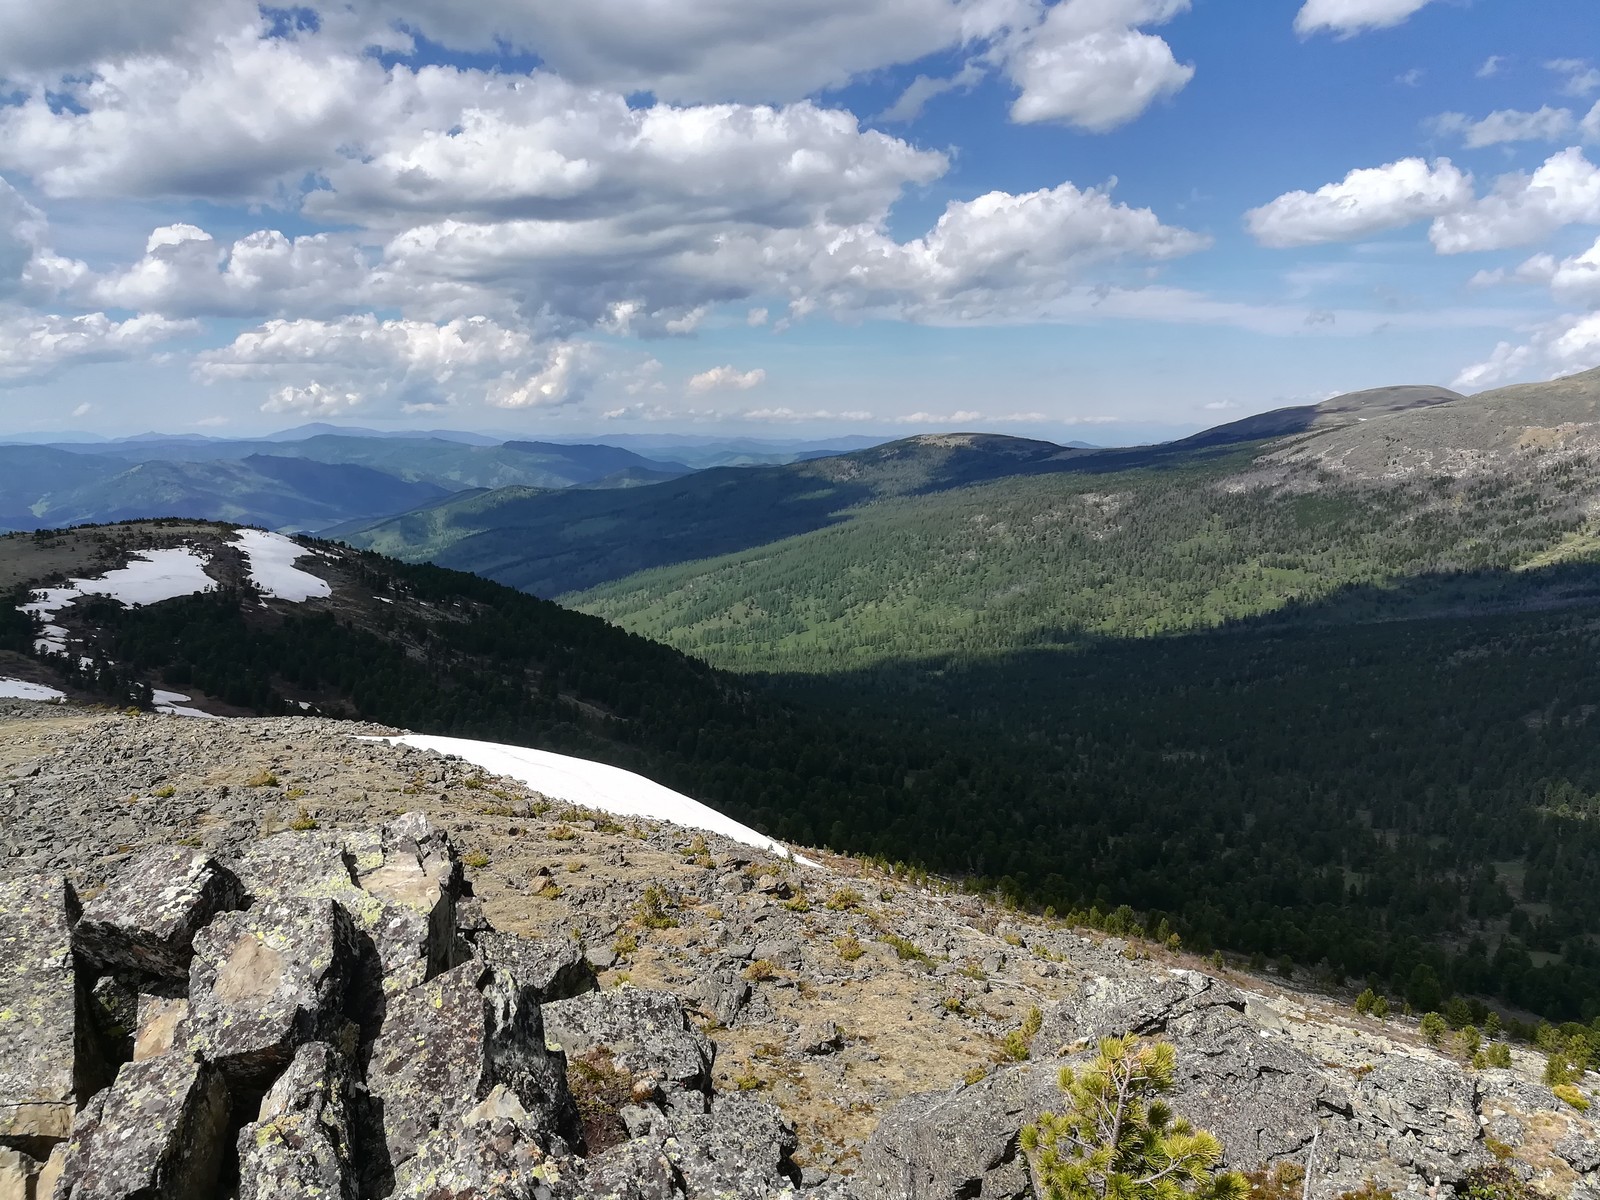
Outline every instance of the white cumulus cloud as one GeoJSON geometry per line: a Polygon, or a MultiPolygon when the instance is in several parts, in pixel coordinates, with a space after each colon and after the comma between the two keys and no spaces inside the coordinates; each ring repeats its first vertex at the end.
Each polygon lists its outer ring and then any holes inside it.
{"type": "Polygon", "coordinates": [[[0,317],[0,387],[44,382],[66,367],[82,363],[120,361],[143,357],[157,344],[196,330],[194,323],[172,321],[156,316],[138,316],[119,322],[100,312],[77,316],[23,313],[0,317]]]}
{"type": "Polygon", "coordinates": [[[1430,164],[1421,158],[1407,158],[1384,166],[1350,171],[1342,182],[1327,184],[1314,192],[1298,191],[1287,193],[1245,215],[1247,227],[1262,245],[1283,248],[1352,240],[1453,211],[1472,200],[1472,177],[1443,157],[1430,164]]]}
{"type": "Polygon", "coordinates": [[[1531,243],[1569,224],[1600,224],[1600,169],[1588,161],[1581,149],[1573,146],[1551,157],[1530,175],[1514,174],[1501,177],[1489,194],[1437,217],[1430,230],[1430,239],[1438,253],[1447,254],[1503,249],[1531,243]]]}
{"type": "Polygon", "coordinates": [[[420,410],[480,402],[507,408],[559,405],[579,398],[593,375],[594,351],[585,345],[541,345],[529,331],[506,327],[486,318],[457,319],[443,324],[362,314],[327,322],[309,319],[275,320],[239,334],[231,344],[199,354],[194,362],[197,378],[209,383],[258,380],[281,385],[270,393],[268,411],[324,411],[379,407],[420,410]]]}
{"type": "Polygon", "coordinates": [[[1345,37],[1369,30],[1387,28],[1402,24],[1433,0],[1306,0],[1296,17],[1294,25],[1296,32],[1303,37],[1326,30],[1345,37]]]}
{"type": "Polygon", "coordinates": [[[753,389],[766,381],[765,369],[758,368],[742,372],[730,365],[722,365],[694,375],[687,381],[686,390],[691,394],[702,394],[713,391],[724,390],[740,391],[753,389]]]}
{"type": "Polygon", "coordinates": [[[1012,118],[1021,123],[1060,122],[1094,132],[1106,132],[1132,121],[1154,103],[1183,89],[1193,77],[1196,68],[1177,61],[1170,46],[1160,37],[1143,31],[1142,26],[1166,23],[1189,8],[1189,0],[1063,0],[1048,9],[1041,23],[1027,32],[1008,59],[1006,72],[1021,90],[1011,109],[1012,118]]]}
{"type": "Polygon", "coordinates": [[[1553,378],[1600,366],[1600,311],[1562,317],[1536,330],[1528,342],[1521,344],[1501,341],[1487,360],[1465,367],[1451,386],[1463,391],[1487,388],[1529,376],[1553,378]]]}
{"type": "Polygon", "coordinates": [[[1468,149],[1522,141],[1556,141],[1569,135],[1577,126],[1572,110],[1544,105],[1538,111],[1498,110],[1477,121],[1461,113],[1445,113],[1434,119],[1431,126],[1440,134],[1459,136],[1468,149]]]}

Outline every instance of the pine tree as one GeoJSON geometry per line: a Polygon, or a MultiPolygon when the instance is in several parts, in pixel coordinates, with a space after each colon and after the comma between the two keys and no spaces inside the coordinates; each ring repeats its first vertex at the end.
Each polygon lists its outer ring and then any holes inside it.
{"type": "Polygon", "coordinates": [[[1095,1062],[1080,1073],[1064,1067],[1059,1083],[1069,1102],[1064,1114],[1046,1113],[1022,1131],[1022,1144],[1033,1170],[1036,1194],[1050,1200],[1244,1200],[1249,1186],[1238,1172],[1216,1172],[1224,1150],[1214,1134],[1193,1128],[1156,1097],[1173,1090],[1176,1072],[1176,1050],[1171,1044],[1157,1041],[1142,1044],[1135,1035],[1101,1040],[1095,1062]]]}

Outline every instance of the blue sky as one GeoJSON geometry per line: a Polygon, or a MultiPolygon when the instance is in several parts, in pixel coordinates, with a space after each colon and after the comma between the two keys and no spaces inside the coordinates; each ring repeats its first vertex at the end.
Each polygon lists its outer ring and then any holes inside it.
{"type": "Polygon", "coordinates": [[[238,0],[86,0],[65,16],[27,0],[0,3],[0,428],[250,433],[311,420],[518,430],[530,435],[733,431],[779,437],[970,428],[1101,442],[1149,439],[1366,386],[1427,381],[1474,390],[1600,366],[1600,26],[1590,0],[1475,0],[748,0],[480,0],[338,0],[285,13],[238,0]]]}

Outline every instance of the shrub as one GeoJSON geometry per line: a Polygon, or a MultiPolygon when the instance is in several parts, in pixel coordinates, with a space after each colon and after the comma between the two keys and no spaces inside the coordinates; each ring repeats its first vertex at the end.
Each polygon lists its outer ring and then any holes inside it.
{"type": "Polygon", "coordinates": [[[1436,1012],[1430,1012],[1422,1016],[1419,1029],[1422,1036],[1429,1045],[1438,1046],[1449,1028],[1442,1015],[1436,1012]]]}
{"type": "Polygon", "coordinates": [[[244,786],[252,788],[269,788],[279,786],[279,779],[272,771],[263,769],[257,772],[247,779],[244,786]]]}
{"type": "Polygon", "coordinates": [[[569,1089],[577,1105],[587,1151],[591,1155],[627,1141],[630,1135],[620,1115],[621,1108],[633,1103],[633,1081],[630,1075],[614,1061],[610,1051],[601,1046],[567,1059],[567,1078],[569,1089]]]}
{"type": "Polygon", "coordinates": [[[1133,1036],[1102,1039],[1095,1062],[1079,1073],[1065,1067],[1059,1081],[1068,1103],[1064,1114],[1046,1113],[1022,1130],[1021,1141],[1033,1174],[1036,1193],[1045,1200],[1176,1200],[1181,1196],[1199,1200],[1244,1200],[1249,1191],[1245,1178],[1237,1173],[1216,1171],[1224,1151],[1216,1136],[1176,1118],[1160,1096],[1173,1090],[1176,1071],[1176,1051],[1171,1044],[1157,1041],[1143,1044],[1133,1036]]]}
{"type": "Polygon", "coordinates": [[[743,977],[749,982],[762,982],[769,981],[777,977],[777,967],[772,961],[765,959],[758,959],[748,965],[743,972],[743,977]]]}
{"type": "Polygon", "coordinates": [[[1020,1030],[1013,1030],[1007,1034],[1001,1042],[999,1049],[999,1054],[1002,1061],[1020,1062],[1025,1061],[1029,1058],[1030,1053],[1027,1041],[1020,1030]]]}
{"type": "Polygon", "coordinates": [[[1463,1200],[1531,1200],[1534,1193],[1505,1163],[1496,1163],[1470,1171],[1458,1188],[1458,1196],[1463,1200]]]}
{"type": "Polygon", "coordinates": [[[472,869],[482,869],[488,866],[490,862],[490,857],[484,850],[476,848],[462,855],[462,863],[472,869]]]}
{"type": "Polygon", "coordinates": [[[878,940],[894,949],[898,957],[904,961],[931,962],[931,957],[908,939],[895,934],[886,934],[878,940]]]}
{"type": "Polygon", "coordinates": [[[864,897],[860,892],[848,887],[841,887],[832,892],[825,904],[826,908],[831,911],[851,911],[859,907],[864,901],[864,897]]]}
{"type": "Polygon", "coordinates": [[[645,890],[637,904],[635,918],[642,927],[659,930],[677,927],[679,921],[668,912],[670,901],[665,890],[652,883],[645,890]]]}
{"type": "Polygon", "coordinates": [[[289,823],[289,829],[302,832],[314,830],[318,827],[318,823],[305,807],[301,806],[298,810],[296,815],[289,823]]]}
{"type": "Polygon", "coordinates": [[[854,962],[861,958],[865,952],[864,948],[858,939],[852,935],[843,935],[834,939],[833,943],[841,958],[846,962],[854,962]]]}
{"type": "Polygon", "coordinates": [[[549,830],[547,835],[551,840],[562,841],[568,841],[575,840],[579,834],[569,825],[562,823],[556,825],[549,830]]]}
{"type": "Polygon", "coordinates": [[[1501,1042],[1492,1044],[1485,1049],[1484,1054],[1485,1065],[1490,1068],[1507,1069],[1512,1065],[1510,1047],[1505,1043],[1501,1042]]]}
{"type": "Polygon", "coordinates": [[[638,948],[638,939],[632,932],[625,932],[618,935],[613,943],[612,949],[619,957],[625,957],[636,952],[638,948]]]}
{"type": "Polygon", "coordinates": [[[1262,1168],[1244,1173],[1249,1192],[1250,1200],[1302,1200],[1305,1172],[1303,1167],[1296,1163],[1280,1162],[1270,1169],[1262,1168]]]}
{"type": "Polygon", "coordinates": [[[176,793],[176,788],[170,784],[166,784],[155,789],[152,794],[155,798],[164,799],[173,797],[176,793]]]}
{"type": "Polygon", "coordinates": [[[1580,1112],[1587,1112],[1591,1106],[1587,1097],[1574,1085],[1570,1083],[1562,1083],[1553,1087],[1553,1091],[1556,1097],[1580,1112]]]}
{"type": "Polygon", "coordinates": [[[1357,997],[1355,1003],[1355,1009],[1357,1013],[1364,1015],[1370,1015],[1378,998],[1374,990],[1370,986],[1357,997]]]}

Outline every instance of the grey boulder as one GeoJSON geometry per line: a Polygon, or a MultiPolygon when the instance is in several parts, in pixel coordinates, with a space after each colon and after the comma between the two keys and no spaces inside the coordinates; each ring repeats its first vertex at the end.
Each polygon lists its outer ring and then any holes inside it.
{"type": "Polygon", "coordinates": [[[230,1110],[229,1094],[219,1070],[178,1052],[139,1063],[124,1064],[111,1087],[95,1095],[74,1121],[54,1195],[61,1200],[213,1200],[230,1110]]]}
{"type": "Polygon", "coordinates": [[[202,851],[165,847],[149,850],[128,861],[108,887],[85,905],[74,933],[74,947],[97,970],[142,976],[181,984],[187,979],[194,938],[218,913],[241,907],[244,891],[233,873],[202,851]]]}
{"type": "Polygon", "coordinates": [[[348,1067],[338,1052],[324,1042],[302,1044],[287,1070],[273,1085],[262,1102],[257,1121],[245,1126],[238,1135],[239,1200],[294,1200],[310,1196],[331,1200],[355,1200],[357,1179],[346,1096],[349,1085],[348,1067]]]}
{"type": "Polygon", "coordinates": [[[296,898],[265,901],[246,912],[223,914],[198,937],[192,965],[186,1026],[189,1047],[207,1061],[219,1065],[232,1081],[250,1086],[267,1082],[289,1064],[300,1044],[335,1037],[342,1022],[346,989],[356,961],[356,943],[349,915],[333,900],[296,898]]]}
{"type": "Polygon", "coordinates": [[[0,1143],[39,1158],[47,1156],[52,1145],[67,1136],[80,1103],[105,1082],[106,1073],[101,1058],[86,989],[75,970],[71,931],[80,909],[71,885],[58,876],[27,876],[0,883],[0,1006],[0,1143]]]}

